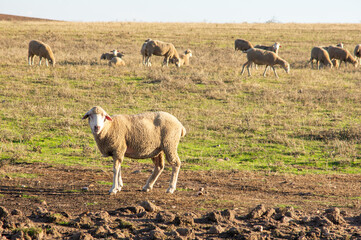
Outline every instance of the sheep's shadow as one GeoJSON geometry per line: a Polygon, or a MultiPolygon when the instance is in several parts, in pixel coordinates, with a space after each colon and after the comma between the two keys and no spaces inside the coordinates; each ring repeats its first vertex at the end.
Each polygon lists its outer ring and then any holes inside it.
{"type": "Polygon", "coordinates": [[[92,66],[97,65],[103,65],[103,64],[97,61],[90,61],[92,62],[81,60],[77,61],[73,61],[66,60],[58,62],[57,63],[58,65],[63,66],[71,65],[76,66],[83,66],[88,65],[92,66]]]}

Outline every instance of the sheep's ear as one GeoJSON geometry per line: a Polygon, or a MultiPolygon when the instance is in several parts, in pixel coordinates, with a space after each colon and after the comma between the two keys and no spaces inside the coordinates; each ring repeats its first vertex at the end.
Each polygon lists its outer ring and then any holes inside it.
{"type": "Polygon", "coordinates": [[[106,119],[110,121],[112,121],[112,118],[108,115],[106,115],[106,119]]]}
{"type": "Polygon", "coordinates": [[[82,121],[83,120],[89,117],[89,114],[87,113],[82,117],[82,121]]]}

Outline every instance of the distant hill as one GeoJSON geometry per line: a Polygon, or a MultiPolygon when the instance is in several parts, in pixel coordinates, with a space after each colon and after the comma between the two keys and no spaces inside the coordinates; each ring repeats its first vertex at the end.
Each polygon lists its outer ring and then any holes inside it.
{"type": "Polygon", "coordinates": [[[0,14],[0,21],[57,21],[55,20],[41,18],[37,18],[21,16],[13,15],[4,14],[0,14]]]}

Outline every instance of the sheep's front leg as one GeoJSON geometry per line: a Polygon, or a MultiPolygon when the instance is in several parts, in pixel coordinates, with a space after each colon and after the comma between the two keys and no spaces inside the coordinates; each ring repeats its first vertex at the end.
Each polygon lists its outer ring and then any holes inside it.
{"type": "Polygon", "coordinates": [[[169,58],[165,57],[163,61],[162,66],[166,65],[168,67],[169,58]]]}
{"type": "Polygon", "coordinates": [[[145,60],[146,65],[145,63],[145,65],[149,67],[151,66],[150,59],[151,56],[147,56],[145,60]]]}
{"type": "Polygon", "coordinates": [[[266,65],[265,70],[263,74],[264,78],[265,77],[267,70],[269,67],[270,66],[266,65]]]}
{"type": "Polygon", "coordinates": [[[48,67],[48,59],[45,59],[46,66],[48,67]]]}
{"type": "Polygon", "coordinates": [[[247,66],[248,76],[251,76],[250,68],[252,64],[252,62],[249,62],[247,66]]]}
{"type": "Polygon", "coordinates": [[[123,186],[123,182],[121,176],[121,165],[123,158],[121,158],[113,157],[113,183],[112,187],[109,191],[110,194],[115,194],[119,191],[121,191],[121,189],[123,186]]]}
{"type": "Polygon", "coordinates": [[[248,63],[248,60],[244,65],[243,63],[242,72],[241,70],[241,75],[243,75],[245,67],[248,63]]]}
{"type": "Polygon", "coordinates": [[[155,166],[153,171],[151,175],[148,179],[145,185],[142,189],[142,190],[147,192],[149,191],[153,188],[154,184],[164,169],[164,160],[163,153],[160,153],[159,155],[153,158],[152,159],[155,166]]]}
{"type": "Polygon", "coordinates": [[[276,70],[273,65],[272,68],[276,77],[279,78],[276,72],[276,70]]]}

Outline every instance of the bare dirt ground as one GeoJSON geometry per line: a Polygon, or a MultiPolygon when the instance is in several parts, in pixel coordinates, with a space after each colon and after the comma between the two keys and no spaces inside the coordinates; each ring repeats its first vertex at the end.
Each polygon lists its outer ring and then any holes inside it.
{"type": "Polygon", "coordinates": [[[114,196],[107,193],[111,186],[103,183],[112,181],[112,170],[53,166],[39,163],[31,164],[5,165],[0,170],[0,232],[4,239],[90,239],[94,238],[121,239],[219,239],[225,238],[250,239],[361,239],[360,191],[361,183],[359,175],[297,175],[270,173],[260,173],[241,171],[181,171],[178,181],[177,191],[173,194],[165,194],[170,176],[170,170],[166,169],[160,177],[153,190],[147,193],[140,191],[150,173],[152,166],[131,162],[129,168],[123,168],[122,173],[125,186],[121,192],[114,196]],[[21,173],[36,174],[34,178],[14,176],[21,173]]]}

